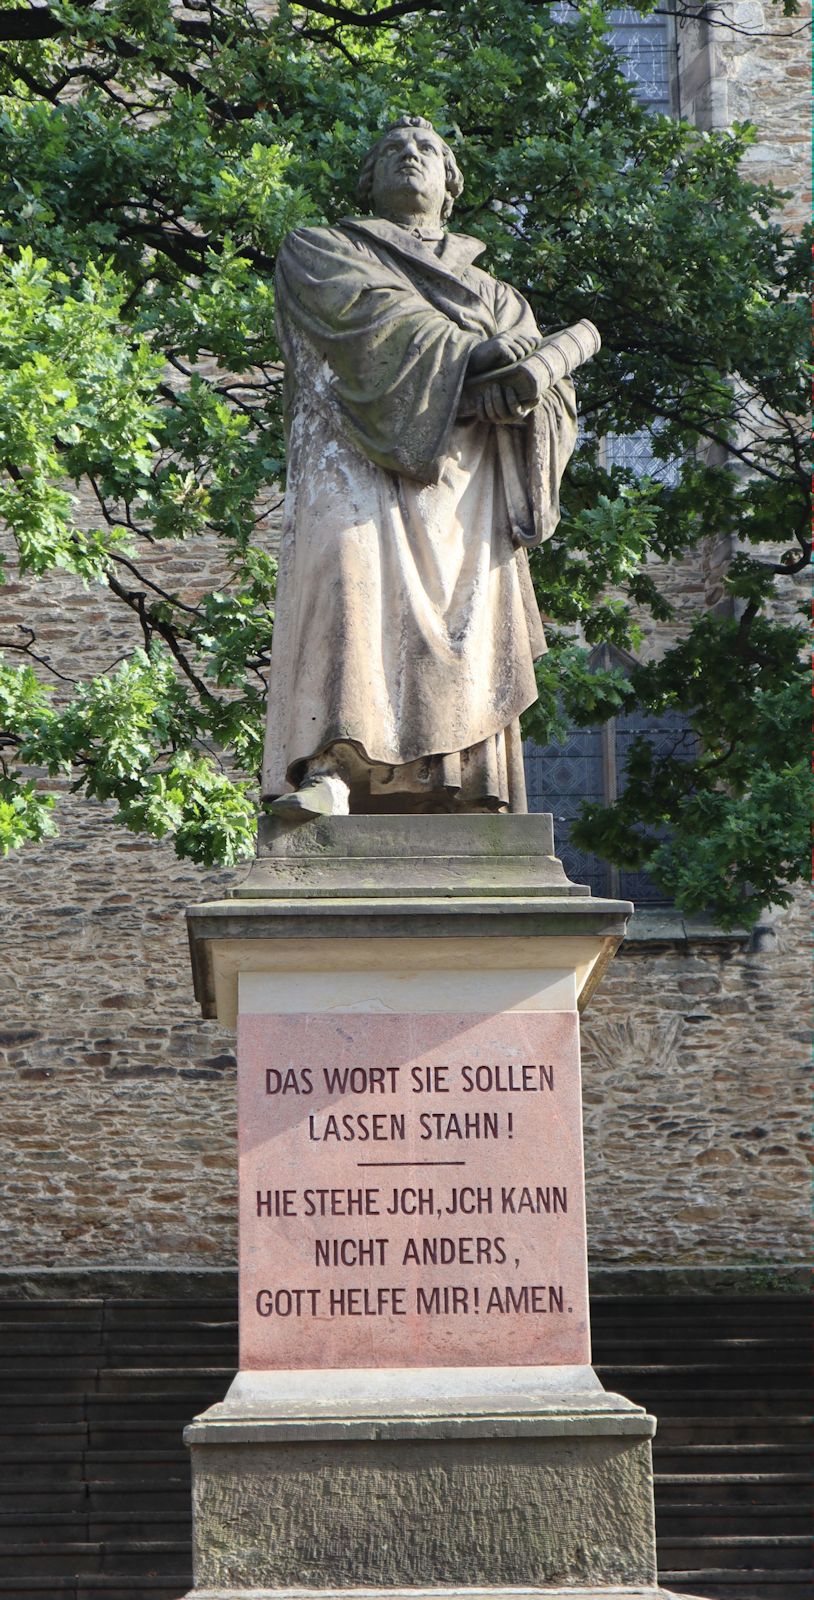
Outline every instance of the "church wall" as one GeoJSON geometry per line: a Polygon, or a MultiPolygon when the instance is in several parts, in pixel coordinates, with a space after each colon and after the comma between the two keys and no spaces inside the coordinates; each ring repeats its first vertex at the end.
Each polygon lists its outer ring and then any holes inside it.
{"type": "Polygon", "coordinates": [[[758,132],[744,163],[745,171],[757,182],[770,182],[790,194],[781,211],[785,224],[796,231],[809,219],[810,141],[809,51],[811,10],[809,0],[803,0],[798,16],[783,17],[781,5],[757,0],[728,0],[726,5],[703,6],[706,21],[684,22],[678,28],[679,115],[708,131],[730,127],[734,122],[752,122],[758,132]]]}

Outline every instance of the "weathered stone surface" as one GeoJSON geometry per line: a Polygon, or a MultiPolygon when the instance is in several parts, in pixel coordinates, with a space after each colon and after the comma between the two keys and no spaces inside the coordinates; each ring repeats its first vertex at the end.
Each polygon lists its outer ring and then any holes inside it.
{"type": "Polygon", "coordinates": [[[802,900],[776,923],[777,945],[767,952],[740,946],[689,943],[678,949],[625,943],[606,973],[582,1025],[582,1044],[589,1248],[597,1265],[780,1267],[803,1259],[810,1230],[810,1206],[804,1168],[806,1143],[805,1108],[810,1100],[807,1011],[803,990],[808,917],[802,900]],[[640,1155],[634,1166],[628,1161],[632,1142],[640,1155]],[[615,1240],[606,1222],[613,1214],[615,1240]]]}
{"type": "Polygon", "coordinates": [[[288,472],[271,657],[262,792],[288,815],[316,796],[316,810],[386,811],[527,809],[518,717],[537,697],[534,663],[546,647],[524,546],[550,538],[559,521],[559,484],[576,440],[575,390],[565,375],[600,347],[593,325],[581,323],[557,340],[559,360],[530,362],[544,340],[523,295],[474,264],[484,244],[444,228],[463,183],[452,151],[424,118],[402,116],[372,145],[359,190],[373,217],[340,219],[332,228],[298,228],[284,237],[276,258],[276,326],[286,369],[288,472]]]}
{"type": "Polygon", "coordinates": [[[445,1585],[648,1584],[656,1581],[650,1443],[609,1439],[505,1439],[382,1443],[357,1441],[347,1446],[226,1446],[192,1453],[197,1587],[412,1587],[445,1585]]]}
{"type": "Polygon", "coordinates": [[[442,882],[445,890],[468,896],[508,894],[586,897],[588,888],[570,883],[555,853],[551,815],[447,814],[330,817],[293,826],[270,816],[260,816],[257,859],[248,875],[233,891],[237,898],[337,896],[362,899],[372,894],[408,897],[435,892],[442,882]]]}
{"type": "MultiPolygon", "coordinates": [[[[448,958],[453,943],[462,941],[474,952],[462,964],[475,970],[483,963],[472,941],[534,940],[531,964],[576,969],[580,1007],[586,1004],[623,937],[632,906],[627,902],[595,898],[567,882],[560,863],[545,851],[552,837],[550,816],[487,817],[459,815],[382,817],[346,816],[264,830],[265,850],[242,891],[231,899],[194,905],[187,912],[195,991],[204,1015],[233,1025],[237,1015],[237,972],[258,972],[285,962],[286,951],[317,940],[321,948],[334,940],[354,946],[380,941],[398,952],[419,941],[432,952],[432,966],[457,966],[448,958]]],[[[291,970],[313,966],[314,958],[303,951],[291,970]]]]}

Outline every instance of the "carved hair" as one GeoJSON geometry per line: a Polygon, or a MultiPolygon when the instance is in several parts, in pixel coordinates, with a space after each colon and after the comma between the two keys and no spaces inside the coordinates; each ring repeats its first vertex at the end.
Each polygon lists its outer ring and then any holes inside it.
{"type": "Polygon", "coordinates": [[[446,221],[452,211],[454,202],[463,190],[463,177],[451,149],[441,138],[428,120],[419,116],[403,115],[390,125],[370,149],[364,161],[360,174],[357,193],[361,205],[366,208],[370,206],[372,198],[374,168],[382,145],[393,131],[400,128],[415,127],[433,132],[439,140],[445,168],[446,192],[440,219],[446,221]]]}

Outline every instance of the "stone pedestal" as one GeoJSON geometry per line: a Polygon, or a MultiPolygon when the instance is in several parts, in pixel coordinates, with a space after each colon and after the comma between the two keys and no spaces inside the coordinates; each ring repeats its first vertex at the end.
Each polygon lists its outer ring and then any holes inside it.
{"type": "Polygon", "coordinates": [[[193,1465],[195,1600],[342,1592],[556,1590],[652,1592],[656,1582],[649,1416],[619,1396],[605,1394],[590,1365],[577,1017],[623,936],[629,904],[597,900],[567,880],[553,850],[550,817],[443,816],[338,818],[291,828],[264,822],[257,863],[234,896],[188,913],[196,991],[204,1013],[237,1025],[240,1159],[240,1370],[227,1396],[186,1429],[193,1465]]]}

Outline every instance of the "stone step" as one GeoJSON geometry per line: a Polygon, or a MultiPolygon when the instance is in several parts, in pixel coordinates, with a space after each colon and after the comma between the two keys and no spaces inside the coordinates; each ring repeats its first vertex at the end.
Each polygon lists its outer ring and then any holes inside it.
{"type": "Polygon", "coordinates": [[[785,1503],[810,1503],[814,1490],[810,1469],[797,1471],[700,1473],[656,1471],[653,1475],[657,1505],[662,1497],[683,1499],[701,1504],[725,1499],[729,1504],[752,1503],[759,1506],[781,1500],[785,1503]]]}
{"type": "Polygon", "coordinates": [[[659,1570],[659,1582],[666,1590],[703,1596],[705,1600],[799,1600],[811,1592],[812,1574],[810,1566],[797,1569],[782,1570],[753,1568],[747,1571],[715,1567],[659,1570]]]}
{"type": "Polygon", "coordinates": [[[36,1422],[29,1425],[21,1421],[16,1429],[0,1428],[0,1458],[38,1454],[44,1458],[74,1450],[81,1453],[88,1450],[115,1449],[131,1442],[135,1451],[167,1450],[177,1441],[180,1445],[184,1422],[173,1418],[163,1422],[153,1418],[142,1420],[119,1420],[115,1418],[105,1421],[88,1420],[53,1424],[36,1422]]]}
{"type": "Polygon", "coordinates": [[[182,1477],[165,1477],[159,1483],[132,1483],[128,1480],[90,1479],[87,1484],[88,1502],[91,1511],[99,1518],[108,1518],[121,1515],[134,1515],[139,1518],[165,1514],[179,1520],[183,1512],[191,1520],[190,1472],[187,1465],[182,1477]]]}
{"type": "Polygon", "coordinates": [[[667,1535],[658,1539],[659,1563],[674,1568],[688,1569],[697,1566],[748,1571],[756,1568],[763,1571],[798,1570],[811,1556],[811,1532],[793,1536],[761,1533],[751,1535],[667,1535]]]}
{"type": "Polygon", "coordinates": [[[4,1514],[11,1516],[28,1511],[35,1513],[52,1511],[57,1515],[86,1508],[88,1501],[88,1485],[84,1482],[78,1482],[67,1485],[34,1487],[30,1485],[21,1485],[17,1477],[11,1479],[4,1477],[0,1482],[0,1505],[4,1514]]]}
{"type": "Polygon", "coordinates": [[[213,1301],[177,1300],[103,1300],[95,1301],[5,1300],[0,1297],[0,1327],[14,1322],[43,1326],[56,1325],[60,1327],[69,1322],[107,1327],[159,1325],[168,1324],[180,1326],[193,1322],[227,1324],[237,1327],[238,1310],[236,1296],[234,1300],[213,1301]]]}
{"type": "Polygon", "coordinates": [[[156,1394],[180,1395],[194,1392],[205,1384],[220,1399],[226,1393],[237,1371],[237,1357],[235,1362],[227,1365],[205,1362],[159,1368],[146,1366],[120,1365],[100,1370],[97,1394],[137,1394],[146,1390],[156,1394]]]}
{"type": "Polygon", "coordinates": [[[164,1473],[154,1482],[132,1482],[124,1469],[121,1478],[108,1480],[88,1479],[66,1487],[44,1487],[39,1490],[27,1485],[21,1487],[17,1479],[0,1481],[0,1502],[4,1516],[21,1519],[27,1514],[52,1514],[56,1517],[74,1513],[102,1518],[132,1515],[136,1518],[159,1518],[165,1515],[176,1520],[189,1519],[191,1512],[189,1471],[174,1477],[164,1473]]]}
{"type": "MultiPolygon", "coordinates": [[[[733,1389],[723,1393],[709,1390],[691,1391],[663,1391],[652,1399],[652,1407],[657,1407],[659,1420],[675,1417],[688,1419],[697,1415],[706,1417],[713,1408],[717,1416],[741,1417],[745,1415],[770,1418],[778,1414],[790,1415],[800,1413],[812,1414],[812,1385],[796,1389],[780,1389],[767,1393],[755,1393],[748,1389],[733,1389]]],[[[635,1397],[631,1390],[630,1397],[650,1409],[651,1399],[641,1384],[637,1384],[635,1397]]]]}
{"type": "MultiPolygon", "coordinates": [[[[135,1364],[106,1367],[93,1363],[66,1373],[59,1367],[59,1392],[67,1397],[114,1393],[138,1394],[148,1389],[153,1393],[175,1395],[199,1390],[202,1384],[211,1385],[221,1399],[236,1373],[236,1364],[196,1364],[194,1359],[186,1363],[160,1368],[135,1364]]],[[[16,1365],[0,1364],[0,1395],[4,1398],[31,1395],[49,1395],[54,1392],[55,1380],[53,1369],[41,1362],[33,1367],[29,1366],[22,1370],[16,1365]]]]}
{"type": "Polygon", "coordinates": [[[87,1328],[68,1323],[63,1326],[18,1323],[0,1325],[0,1348],[4,1362],[16,1361],[23,1357],[52,1355],[61,1360],[63,1356],[95,1355],[119,1359],[133,1352],[150,1354],[183,1352],[190,1356],[211,1351],[237,1351],[236,1327],[232,1324],[220,1324],[203,1322],[116,1328],[87,1328]]]}
{"type": "Polygon", "coordinates": [[[83,1447],[87,1440],[88,1425],[86,1419],[46,1421],[31,1419],[24,1412],[0,1426],[0,1460],[4,1459],[7,1452],[13,1452],[17,1449],[33,1449],[41,1444],[45,1451],[83,1447]]]}
{"type": "Polygon", "coordinates": [[[603,1324],[622,1323],[634,1332],[644,1322],[663,1322],[676,1328],[692,1326],[730,1323],[741,1327],[759,1322],[777,1327],[793,1323],[805,1324],[809,1297],[807,1291],[796,1295],[743,1296],[739,1295],[664,1295],[658,1296],[610,1295],[591,1292],[592,1321],[603,1324]]]}
{"type": "Polygon", "coordinates": [[[179,1321],[191,1316],[203,1320],[231,1321],[236,1327],[238,1316],[237,1274],[235,1274],[235,1293],[230,1296],[206,1298],[169,1297],[165,1298],[123,1297],[105,1299],[105,1317],[108,1325],[140,1325],[145,1321],[179,1321]]]}
{"type": "Polygon", "coordinates": [[[743,1415],[727,1416],[718,1414],[690,1416],[670,1416],[660,1412],[658,1418],[657,1437],[662,1447],[689,1444],[713,1443],[723,1445],[741,1444],[748,1449],[761,1444],[808,1446],[810,1451],[812,1442],[811,1415],[806,1413],[750,1416],[743,1415]]]}
{"type": "Polygon", "coordinates": [[[767,1470],[797,1467],[801,1470],[811,1462],[811,1443],[793,1444],[757,1443],[752,1445],[707,1443],[659,1446],[658,1433],[653,1443],[654,1466],[660,1473],[686,1471],[691,1474],[704,1472],[729,1471],[736,1473],[756,1472],[762,1468],[767,1470]]]}
{"type": "Polygon", "coordinates": [[[183,1572],[187,1564],[191,1567],[189,1541],[125,1540],[68,1541],[45,1544],[27,1542],[0,1547],[0,1577],[56,1577],[108,1573],[117,1577],[120,1582],[124,1576],[157,1576],[162,1572],[183,1572]]]}
{"type": "Polygon", "coordinates": [[[21,1451],[5,1456],[2,1470],[12,1476],[20,1487],[71,1487],[89,1480],[121,1482],[124,1478],[135,1483],[190,1483],[189,1453],[182,1447],[176,1450],[135,1452],[88,1450],[78,1453],[59,1452],[44,1458],[36,1452],[21,1451]]]}
{"type": "MultiPolygon", "coordinates": [[[[53,1368],[41,1353],[16,1352],[13,1356],[4,1351],[0,1353],[0,1384],[5,1390],[9,1385],[22,1386],[30,1379],[36,1385],[41,1385],[45,1379],[49,1388],[53,1388],[53,1368]]],[[[86,1386],[94,1386],[99,1367],[98,1352],[79,1354],[54,1355],[53,1362],[58,1364],[60,1387],[65,1391],[83,1392],[86,1386]]]]}
{"type": "Polygon", "coordinates": [[[49,1576],[44,1577],[0,1576],[0,1594],[13,1600],[57,1600],[99,1600],[100,1595],[105,1600],[179,1600],[191,1586],[191,1573],[182,1571],[175,1574],[126,1576],[102,1573],[92,1573],[69,1577],[49,1576]]]}
{"type": "Polygon", "coordinates": [[[34,1510],[0,1511],[0,1550],[9,1545],[36,1544],[43,1549],[55,1541],[62,1543],[100,1542],[116,1540],[173,1542],[179,1546],[191,1546],[191,1513],[190,1496],[185,1495],[185,1504],[174,1513],[166,1509],[147,1509],[131,1504],[131,1508],[112,1513],[100,1513],[87,1508],[73,1511],[34,1510]]]}
{"type": "Polygon", "coordinates": [[[646,1392],[656,1405],[662,1387],[675,1394],[684,1387],[695,1392],[706,1391],[724,1396],[730,1389],[755,1389],[769,1393],[776,1387],[811,1392],[811,1361],[784,1361],[782,1366],[768,1361],[733,1366],[724,1361],[697,1363],[610,1364],[596,1360],[595,1368],[605,1388],[615,1392],[646,1392]]]}
{"type": "Polygon", "coordinates": [[[656,1503],[658,1546],[663,1549],[665,1540],[682,1538],[686,1535],[697,1536],[708,1533],[718,1536],[732,1536],[753,1535],[757,1526],[761,1534],[802,1536],[810,1541],[812,1525],[812,1510],[809,1496],[795,1504],[779,1502],[756,1504],[748,1500],[731,1504],[724,1500],[713,1500],[701,1503],[675,1498],[670,1500],[659,1497],[656,1503]]]}
{"type": "MultiPolygon", "coordinates": [[[[0,1306],[0,1392],[6,1395],[0,1427],[0,1448],[12,1446],[0,1491],[0,1594],[88,1600],[95,1594],[114,1600],[178,1600],[189,1586],[189,1460],[179,1437],[185,1421],[227,1392],[236,1364],[235,1299],[216,1302],[94,1301],[0,1306]],[[17,1563],[10,1577],[3,1561],[17,1563]]],[[[605,1298],[594,1304],[595,1351],[606,1386],[649,1406],[661,1420],[655,1448],[661,1579],[666,1586],[720,1600],[800,1600],[810,1493],[805,1425],[813,1384],[809,1357],[807,1304],[770,1301],[641,1303],[605,1298]]]]}
{"type": "Polygon", "coordinates": [[[182,1426],[194,1415],[223,1398],[223,1389],[216,1384],[188,1392],[159,1393],[139,1391],[129,1394],[43,1395],[29,1393],[0,1398],[0,1431],[12,1431],[23,1424],[81,1422],[105,1424],[114,1421],[177,1420],[182,1426]]]}
{"type": "Polygon", "coordinates": [[[635,1366],[640,1369],[663,1364],[681,1370],[682,1358],[691,1353],[693,1365],[724,1365],[735,1370],[767,1363],[781,1370],[787,1359],[797,1366],[804,1365],[810,1350],[810,1335],[778,1340],[775,1336],[741,1338],[731,1337],[712,1338],[708,1336],[678,1348],[667,1331],[660,1335],[636,1340],[604,1338],[599,1342],[594,1331],[593,1343],[596,1362],[604,1366],[625,1365],[635,1366]]]}
{"type": "Polygon", "coordinates": [[[36,1323],[41,1326],[56,1324],[62,1326],[69,1324],[79,1327],[101,1327],[105,1313],[105,1303],[102,1299],[74,1300],[67,1299],[45,1300],[0,1299],[0,1325],[4,1326],[16,1323],[36,1323]]]}

